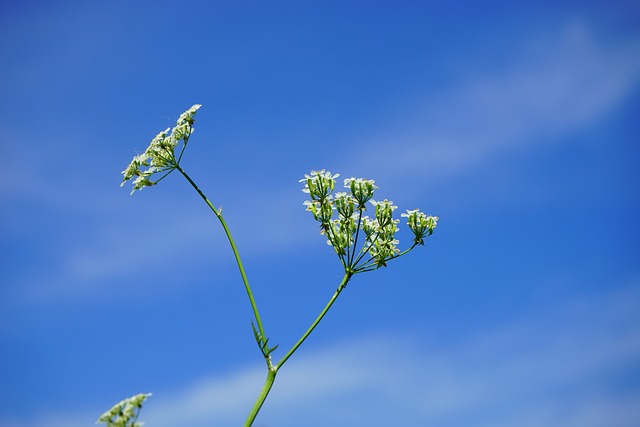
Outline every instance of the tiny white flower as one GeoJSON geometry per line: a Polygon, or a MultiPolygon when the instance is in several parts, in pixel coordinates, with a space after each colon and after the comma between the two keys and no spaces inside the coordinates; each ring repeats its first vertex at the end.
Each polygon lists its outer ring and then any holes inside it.
{"type": "Polygon", "coordinates": [[[375,185],[375,181],[362,178],[355,178],[351,177],[344,180],[344,187],[350,189],[353,196],[358,203],[358,209],[365,209],[365,203],[371,199],[375,191],[378,187],[375,185]]]}

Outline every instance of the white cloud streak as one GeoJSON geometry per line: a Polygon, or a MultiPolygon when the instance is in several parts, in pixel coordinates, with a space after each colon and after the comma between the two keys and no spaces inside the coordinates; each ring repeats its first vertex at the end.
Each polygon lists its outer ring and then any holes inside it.
{"type": "MultiPolygon", "coordinates": [[[[345,425],[389,426],[393,425],[454,427],[560,426],[564,427],[635,426],[640,412],[640,389],[614,385],[632,372],[640,355],[640,315],[637,310],[640,298],[636,281],[626,290],[559,302],[490,330],[480,331],[471,338],[446,346],[414,333],[383,333],[333,345],[317,351],[303,351],[283,368],[255,426],[267,427],[345,425]]],[[[261,387],[265,373],[261,362],[250,367],[201,379],[179,390],[158,390],[145,406],[142,417],[150,427],[240,425],[261,387]]],[[[50,427],[53,420],[68,427],[82,426],[81,415],[72,411],[67,415],[51,414],[31,427],[50,427]]],[[[1,419],[0,425],[23,427],[1,419]]]]}
{"type": "Polygon", "coordinates": [[[416,104],[405,113],[405,117],[395,126],[364,137],[351,164],[366,163],[369,169],[379,170],[389,180],[399,176],[408,180],[417,177],[433,182],[458,176],[495,161],[496,156],[557,141],[560,137],[598,122],[620,106],[640,80],[640,39],[630,39],[614,42],[601,42],[587,25],[580,22],[569,22],[561,32],[547,34],[532,42],[511,46],[510,63],[488,75],[472,75],[455,90],[416,104]]]}
{"type": "MultiPolygon", "coordinates": [[[[475,169],[488,166],[502,155],[554,141],[560,136],[598,121],[623,103],[627,94],[640,80],[640,40],[629,40],[612,44],[598,41],[586,25],[573,21],[558,34],[553,33],[523,46],[513,46],[512,63],[494,75],[481,77],[473,75],[453,93],[444,93],[441,98],[422,101],[393,126],[363,137],[366,144],[355,143],[357,155],[349,160],[349,170],[376,170],[376,179],[394,188],[408,188],[395,181],[413,182],[417,179],[430,185],[410,186],[411,191],[425,191],[433,185],[444,186],[449,178],[462,176],[475,169]]],[[[124,237],[118,241],[110,236],[111,244],[96,244],[97,240],[105,236],[98,227],[90,243],[94,249],[89,250],[81,244],[72,243],[65,264],[66,271],[46,272],[48,278],[59,277],[68,289],[57,288],[46,297],[66,298],[77,292],[80,282],[83,290],[88,276],[97,282],[118,276],[125,276],[139,264],[153,261],[162,245],[149,244],[148,249],[137,254],[141,259],[135,260],[123,251],[123,246],[131,237],[124,237]]],[[[241,227],[233,230],[236,239],[252,241],[251,247],[243,248],[243,256],[249,257],[271,252],[294,250],[301,230],[309,230],[313,225],[301,224],[299,216],[283,214],[283,210],[274,208],[261,210],[260,221],[253,229],[241,227]],[[288,227],[277,227],[284,219],[288,227]]],[[[234,214],[238,224],[255,223],[254,212],[243,211],[243,200],[251,200],[254,205],[290,206],[291,193],[285,192],[265,194],[247,185],[241,196],[226,203],[240,207],[234,214]]],[[[217,227],[217,223],[190,222],[170,227],[162,238],[166,247],[189,247],[195,251],[202,246],[203,230],[217,227]]],[[[24,191],[37,190],[39,200],[63,200],[69,210],[76,205],[83,209],[101,204],[69,197],[66,186],[61,185],[51,188],[48,177],[42,176],[38,184],[32,182],[24,191]]],[[[118,200],[112,209],[126,211],[125,200],[118,200]]],[[[21,285],[34,295],[41,295],[43,290],[21,285]]],[[[32,283],[46,283],[52,289],[51,280],[33,278],[32,283]]],[[[149,239],[138,236],[137,241],[153,241],[153,236],[149,239]]]]}
{"type": "MultiPolygon", "coordinates": [[[[301,353],[282,370],[255,426],[322,426],[326,425],[409,426],[436,425],[442,427],[560,426],[564,427],[635,426],[640,410],[640,390],[614,386],[616,382],[629,374],[640,357],[640,316],[637,311],[640,295],[636,283],[625,290],[604,295],[592,295],[555,304],[492,330],[480,331],[472,338],[447,347],[413,333],[391,334],[387,332],[328,347],[319,351],[301,353]]],[[[226,374],[204,378],[178,391],[156,393],[143,410],[143,418],[150,427],[237,425],[244,419],[263,381],[263,366],[259,365],[226,374]]]]}

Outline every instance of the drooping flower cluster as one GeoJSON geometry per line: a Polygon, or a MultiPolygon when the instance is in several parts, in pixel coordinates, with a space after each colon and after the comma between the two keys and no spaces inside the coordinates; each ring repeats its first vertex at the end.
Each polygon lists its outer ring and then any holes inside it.
{"type": "Polygon", "coordinates": [[[376,201],[372,198],[377,187],[375,181],[362,178],[348,178],[344,180],[344,187],[350,191],[332,194],[335,187],[336,178],[340,175],[323,170],[311,172],[299,181],[304,183],[304,192],[310,194],[310,199],[303,203],[320,224],[321,233],[326,235],[328,244],[332,246],[346,269],[354,273],[373,270],[382,266],[386,266],[386,262],[407,252],[418,244],[423,244],[424,238],[432,233],[437,221],[437,217],[427,216],[418,210],[409,211],[409,227],[415,235],[414,245],[402,253],[398,248],[399,241],[394,237],[398,229],[399,220],[393,218],[393,211],[398,208],[390,200],[376,201]],[[367,202],[375,207],[375,218],[363,215],[367,202]],[[361,229],[364,234],[364,241],[361,241],[358,249],[358,239],[361,229]]]}
{"type": "Polygon", "coordinates": [[[137,422],[137,420],[142,404],[151,393],[146,394],[140,394],[123,400],[117,404],[100,416],[96,423],[105,423],[107,427],[141,427],[143,423],[137,422]]]}
{"type": "Polygon", "coordinates": [[[155,185],[158,181],[166,176],[177,167],[189,139],[194,130],[193,126],[195,122],[194,116],[196,112],[202,105],[196,104],[179,116],[176,126],[172,129],[168,128],[156,135],[144,153],[134,157],[132,161],[122,173],[123,179],[121,187],[128,181],[134,178],[132,193],[145,187],[155,185]],[[179,155],[176,157],[175,151],[176,147],[180,141],[184,141],[179,155]],[[156,173],[165,173],[158,179],[153,181],[149,178],[156,173]]]}

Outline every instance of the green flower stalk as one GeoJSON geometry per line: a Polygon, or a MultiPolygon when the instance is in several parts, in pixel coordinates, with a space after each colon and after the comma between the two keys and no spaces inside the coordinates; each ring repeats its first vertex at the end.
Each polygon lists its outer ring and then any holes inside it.
{"type": "MultiPolygon", "coordinates": [[[[259,314],[258,308],[232,235],[223,217],[221,208],[216,208],[180,165],[184,151],[194,130],[195,114],[202,105],[196,104],[181,115],[173,129],[167,129],[157,134],[143,153],[134,157],[123,173],[122,187],[127,181],[132,181],[133,187],[131,194],[146,187],[153,186],[176,170],[185,178],[216,216],[224,230],[234,255],[253,313],[251,324],[254,337],[267,366],[267,377],[259,395],[245,422],[244,427],[251,426],[270,392],[277,374],[282,367],[305,341],[325,316],[355,274],[372,271],[387,266],[388,262],[409,252],[419,245],[423,245],[426,238],[432,234],[437,225],[438,217],[427,215],[417,209],[407,211],[400,216],[407,218],[407,224],[414,236],[412,245],[401,252],[398,246],[400,242],[396,237],[401,220],[394,218],[394,211],[398,208],[389,200],[376,201],[372,198],[378,188],[373,180],[362,178],[347,178],[342,182],[346,191],[334,192],[338,175],[324,170],[312,171],[299,181],[305,184],[302,190],[310,196],[303,204],[320,226],[320,231],[339,258],[344,270],[344,275],[330,299],[315,319],[298,340],[275,364],[271,357],[278,345],[271,346],[259,314]],[[370,204],[373,217],[364,214],[370,204]]],[[[139,427],[137,420],[142,403],[151,394],[140,394],[119,403],[100,417],[98,422],[106,423],[108,427],[139,427]]]]}

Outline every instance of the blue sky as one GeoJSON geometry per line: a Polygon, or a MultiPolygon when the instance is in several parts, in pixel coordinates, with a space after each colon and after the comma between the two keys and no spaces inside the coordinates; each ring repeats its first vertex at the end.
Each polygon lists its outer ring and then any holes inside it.
{"type": "MultiPolygon", "coordinates": [[[[391,198],[402,210],[417,208],[440,217],[438,229],[425,246],[375,272],[356,276],[320,327],[282,370],[255,426],[315,426],[633,427],[640,418],[640,205],[639,201],[640,7],[634,2],[368,2],[271,2],[22,2],[0,6],[0,141],[5,158],[1,173],[0,418],[1,427],[71,427],[92,425],[98,415],[120,399],[141,392],[154,392],[141,414],[148,427],[241,425],[262,384],[265,371],[250,329],[251,312],[220,225],[178,174],[133,196],[120,187],[120,171],[186,108],[201,102],[195,131],[182,164],[216,205],[221,206],[239,247],[272,344],[290,348],[327,301],[342,277],[340,266],[304,207],[299,179],[313,168],[376,179],[379,198],[391,198]]],[[[400,233],[401,246],[411,237],[400,233]]]]}

